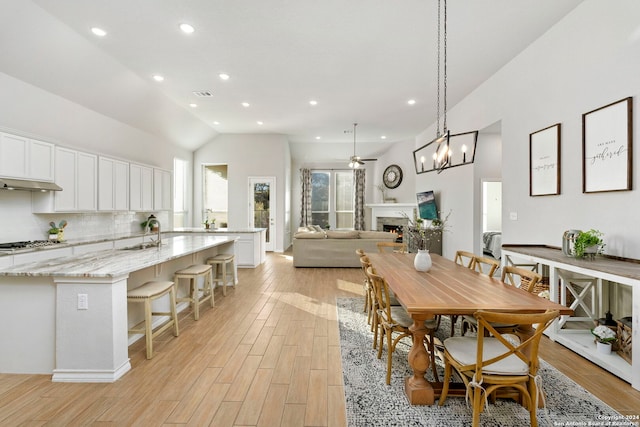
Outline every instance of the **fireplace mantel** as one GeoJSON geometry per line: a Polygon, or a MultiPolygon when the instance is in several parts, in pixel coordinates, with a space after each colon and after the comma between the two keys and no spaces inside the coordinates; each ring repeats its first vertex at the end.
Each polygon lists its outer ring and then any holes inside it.
{"type": "Polygon", "coordinates": [[[371,209],[371,230],[377,230],[377,217],[402,217],[405,215],[412,220],[414,216],[414,210],[417,209],[417,204],[413,203],[382,203],[378,204],[366,204],[365,206],[371,209]]]}

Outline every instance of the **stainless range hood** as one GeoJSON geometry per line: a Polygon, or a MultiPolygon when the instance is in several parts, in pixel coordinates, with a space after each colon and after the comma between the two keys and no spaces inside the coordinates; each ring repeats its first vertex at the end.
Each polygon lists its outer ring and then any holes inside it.
{"type": "Polygon", "coordinates": [[[56,184],[52,182],[29,180],[24,180],[4,178],[0,178],[0,190],[12,190],[35,191],[40,191],[44,192],[49,191],[60,191],[63,189],[56,184]]]}

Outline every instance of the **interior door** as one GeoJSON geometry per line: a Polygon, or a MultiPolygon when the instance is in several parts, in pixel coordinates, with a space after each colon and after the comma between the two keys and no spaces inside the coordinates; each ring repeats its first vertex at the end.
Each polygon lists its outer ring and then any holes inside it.
{"type": "Polygon", "coordinates": [[[276,231],[276,211],[275,207],[276,193],[275,177],[249,177],[249,227],[262,228],[266,228],[266,251],[273,251],[275,246],[274,239],[276,231]]]}

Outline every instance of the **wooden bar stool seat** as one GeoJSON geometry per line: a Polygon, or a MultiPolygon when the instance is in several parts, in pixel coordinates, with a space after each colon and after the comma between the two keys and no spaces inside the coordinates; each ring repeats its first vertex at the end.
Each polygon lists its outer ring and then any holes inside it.
{"type": "Polygon", "coordinates": [[[176,309],[176,296],[174,282],[170,281],[149,281],[138,287],[127,292],[127,298],[128,302],[142,302],[145,306],[145,318],[143,322],[128,330],[129,334],[140,333],[145,334],[146,340],[146,358],[150,360],[153,356],[153,338],[160,334],[172,326],[174,327],[173,335],[177,337],[179,334],[178,319],[176,309]],[[154,312],[152,309],[152,302],[166,294],[170,294],[170,312],[154,312]],[[169,320],[153,332],[152,316],[169,316],[169,320]]]}
{"type": "Polygon", "coordinates": [[[231,286],[235,285],[236,279],[234,260],[235,258],[233,254],[218,254],[218,255],[208,258],[206,262],[214,267],[213,280],[216,285],[219,281],[223,288],[223,295],[226,295],[226,290],[227,282],[231,281],[231,286]],[[230,268],[227,269],[228,264],[230,268]]]}
{"type": "Polygon", "coordinates": [[[189,291],[187,297],[177,298],[178,302],[187,301],[193,306],[194,321],[199,319],[199,308],[200,304],[209,300],[212,308],[214,305],[213,282],[212,277],[212,267],[208,264],[195,264],[180,270],[174,272],[174,280],[177,286],[180,279],[189,279],[189,291]],[[201,277],[204,281],[201,289],[198,282],[201,277]],[[202,291],[202,296],[199,295],[202,291]]]}

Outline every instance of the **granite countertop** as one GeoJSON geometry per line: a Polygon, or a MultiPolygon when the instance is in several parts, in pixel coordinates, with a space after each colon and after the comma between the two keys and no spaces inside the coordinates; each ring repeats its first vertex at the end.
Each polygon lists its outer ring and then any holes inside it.
{"type": "Polygon", "coordinates": [[[203,233],[201,232],[212,233],[238,233],[236,234],[245,233],[253,233],[261,231],[266,230],[266,228],[214,228],[206,229],[203,227],[182,227],[180,228],[175,228],[172,232],[177,232],[192,233],[196,232],[203,233]]]}
{"type": "Polygon", "coordinates": [[[163,237],[161,246],[138,250],[114,249],[92,252],[80,255],[74,255],[30,263],[22,264],[0,269],[0,276],[49,276],[72,277],[112,277],[124,275],[186,255],[234,241],[237,239],[221,236],[193,235],[184,235],[163,237]]]}

